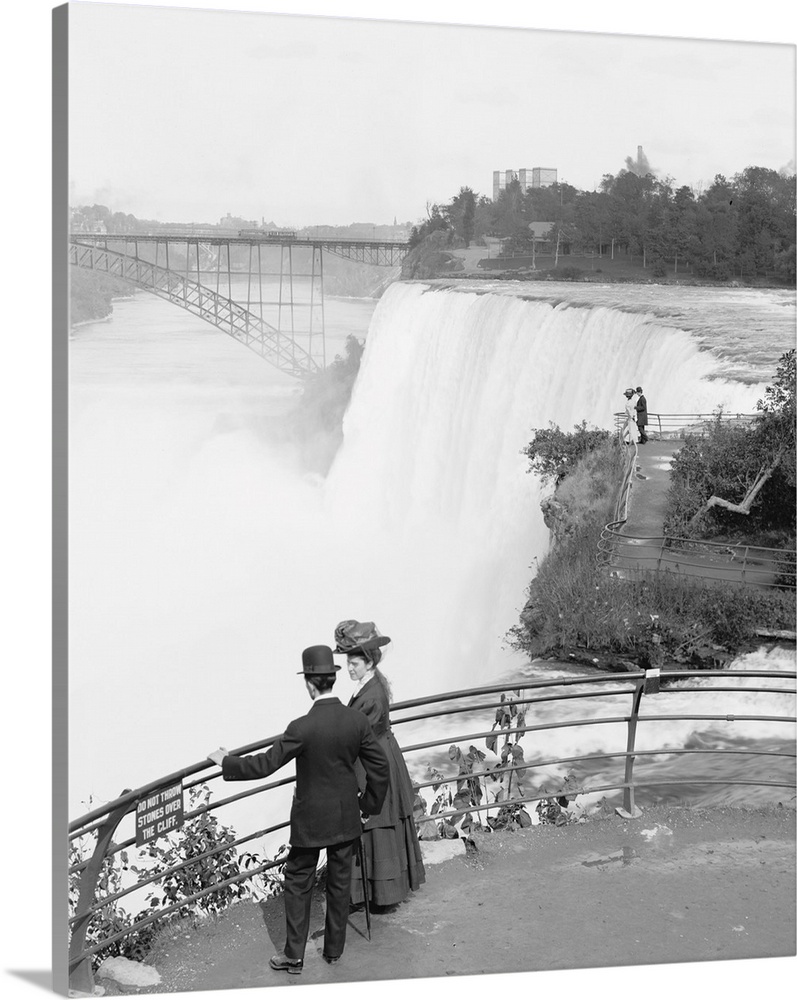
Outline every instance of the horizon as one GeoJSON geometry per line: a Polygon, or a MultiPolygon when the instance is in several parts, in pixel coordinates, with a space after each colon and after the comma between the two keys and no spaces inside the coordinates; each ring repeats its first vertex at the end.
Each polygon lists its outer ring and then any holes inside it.
{"type": "MultiPolygon", "coordinates": [[[[301,230],[325,228],[352,228],[356,227],[401,228],[411,227],[424,222],[423,218],[402,220],[396,219],[391,222],[381,222],[373,220],[357,220],[335,223],[317,221],[299,225],[278,222],[271,218],[267,223],[265,217],[250,219],[233,211],[228,213],[215,222],[204,219],[196,220],[167,219],[135,217],[138,222],[146,223],[150,222],[162,225],[209,226],[221,226],[225,218],[249,222],[254,222],[258,225],[290,228],[301,230]]],[[[744,169],[733,173],[721,171],[704,186],[696,187],[679,184],[678,179],[668,176],[660,178],[654,168],[649,171],[659,183],[669,183],[674,192],[683,187],[689,187],[697,199],[714,182],[717,176],[722,176],[732,183],[735,177],[747,169],[771,169],[762,167],[758,164],[748,164],[744,169]]],[[[786,178],[797,176],[793,162],[775,172],[786,178]]],[[[95,203],[70,204],[70,210],[74,211],[85,208],[92,208],[102,203],[95,203]]],[[[578,194],[590,194],[601,193],[599,187],[594,189],[575,188],[578,194]]],[[[125,211],[124,207],[113,208],[109,205],[104,205],[111,213],[122,212],[131,215],[135,213],[125,211]]],[[[434,204],[447,205],[459,193],[459,188],[448,199],[434,204]]],[[[644,176],[628,168],[621,168],[614,176],[629,172],[644,176]]],[[[474,192],[477,198],[481,196],[480,192],[474,192]]],[[[496,200],[486,196],[491,203],[496,200]]]]}
{"type": "Polygon", "coordinates": [[[70,6],[70,204],[98,204],[142,218],[209,222],[230,214],[292,228],[349,225],[355,217],[383,226],[393,219],[422,221],[428,204],[446,204],[463,186],[491,198],[493,170],[554,168],[559,182],[593,192],[606,174],[617,175],[641,146],[654,175],[700,191],[718,175],[732,176],[752,165],[794,173],[794,47],[786,44],[603,34],[558,30],[371,20],[290,14],[79,3],[70,6]]]}

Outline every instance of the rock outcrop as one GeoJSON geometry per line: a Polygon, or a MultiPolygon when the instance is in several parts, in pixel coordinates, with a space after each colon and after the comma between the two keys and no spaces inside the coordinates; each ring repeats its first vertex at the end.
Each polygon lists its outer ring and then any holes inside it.
{"type": "Polygon", "coordinates": [[[551,533],[552,543],[557,544],[565,538],[573,535],[576,529],[576,524],[567,505],[553,494],[543,499],[540,503],[540,508],[542,512],[544,523],[551,533]]]}

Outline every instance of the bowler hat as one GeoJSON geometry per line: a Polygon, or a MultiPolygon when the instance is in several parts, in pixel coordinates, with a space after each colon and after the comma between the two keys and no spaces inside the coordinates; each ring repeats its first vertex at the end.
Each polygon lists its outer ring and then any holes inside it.
{"type": "Polygon", "coordinates": [[[303,669],[297,673],[307,675],[317,675],[330,674],[341,669],[333,660],[331,648],[325,645],[316,645],[303,649],[302,658],[303,669]]]}
{"type": "Polygon", "coordinates": [[[635,391],[640,394],[644,391],[643,390],[641,386],[637,386],[635,391]]]}

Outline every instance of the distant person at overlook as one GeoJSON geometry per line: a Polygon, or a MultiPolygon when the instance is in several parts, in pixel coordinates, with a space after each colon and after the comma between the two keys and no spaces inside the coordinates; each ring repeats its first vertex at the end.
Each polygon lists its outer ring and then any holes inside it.
{"type": "Polygon", "coordinates": [[[626,444],[636,444],[638,441],[638,429],[636,420],[637,412],[634,397],[634,390],[628,387],[624,392],[626,401],[625,408],[626,422],[623,429],[623,438],[626,444]]]}
{"type": "Polygon", "coordinates": [[[636,405],[636,418],[639,434],[639,444],[646,444],[648,440],[645,428],[648,422],[647,403],[641,386],[637,386],[636,391],[637,396],[636,405]]]}

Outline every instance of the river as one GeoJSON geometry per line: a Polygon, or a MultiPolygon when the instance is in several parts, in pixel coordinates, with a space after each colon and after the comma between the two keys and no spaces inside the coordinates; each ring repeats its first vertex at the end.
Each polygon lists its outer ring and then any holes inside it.
{"type": "MultiPolygon", "coordinates": [[[[506,683],[550,674],[551,665],[528,664],[501,641],[524,602],[524,590],[549,541],[538,507],[540,492],[520,453],[532,427],[588,421],[609,428],[626,384],[644,384],[652,412],[711,412],[717,405],[749,413],[794,337],[794,292],[635,286],[463,282],[394,284],[380,300],[326,299],[327,358],[342,352],[347,333],[366,339],[366,352],[344,427],[344,444],[326,480],[302,470],[295,455],[269,437],[272,422],[296,397],[298,385],[220,331],[145,292],[117,302],[111,320],[76,328],[70,341],[70,746],[70,816],[199,759],[218,745],[237,747],[275,733],[308,706],[297,672],[303,646],[332,641],[333,626],[343,618],[371,619],[393,639],[384,663],[397,700],[508,678],[506,683]]],[[[657,740],[736,740],[715,724],[658,724],[657,740]]],[[[562,730],[546,739],[547,757],[593,748],[597,739],[562,730]]],[[[742,660],[751,668],[794,669],[791,651],[761,651],[742,660]]],[[[793,730],[782,725],[750,738],[793,747],[793,730]]],[[[750,790],[697,791],[707,801],[746,801],[750,790]]],[[[731,712],[726,695],[702,694],[701,712],[731,712]]],[[[793,715],[793,698],[763,694],[770,715],[773,701],[793,715]]],[[[690,696],[678,695],[667,711],[684,711],[690,696]]],[[[338,686],[344,700],[351,689],[345,670],[338,686]]]]}

